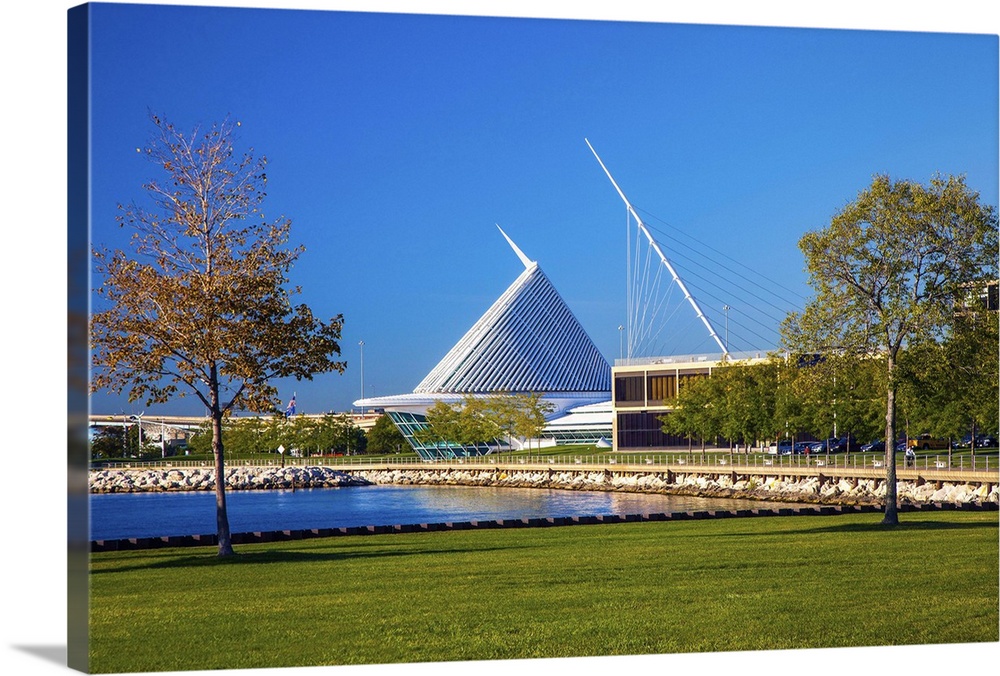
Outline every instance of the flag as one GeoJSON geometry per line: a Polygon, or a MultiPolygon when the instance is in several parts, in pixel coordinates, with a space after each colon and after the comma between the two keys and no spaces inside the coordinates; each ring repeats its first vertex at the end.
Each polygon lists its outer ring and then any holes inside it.
{"type": "Polygon", "coordinates": [[[293,392],[293,396],[286,407],[285,416],[289,417],[295,414],[295,410],[296,402],[295,395],[293,392]]]}

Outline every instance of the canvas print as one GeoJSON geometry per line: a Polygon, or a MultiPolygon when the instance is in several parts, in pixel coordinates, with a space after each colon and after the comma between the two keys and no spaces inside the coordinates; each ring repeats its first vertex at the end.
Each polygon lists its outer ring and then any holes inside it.
{"type": "Polygon", "coordinates": [[[998,642],[1000,473],[998,405],[998,40],[989,34],[90,2],[69,10],[70,326],[69,666],[90,673],[434,664],[558,658],[727,653],[998,642]]]}

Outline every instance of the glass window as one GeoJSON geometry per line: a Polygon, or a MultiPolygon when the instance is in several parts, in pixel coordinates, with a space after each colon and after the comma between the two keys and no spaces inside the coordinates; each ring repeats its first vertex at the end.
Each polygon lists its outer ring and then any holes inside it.
{"type": "Polygon", "coordinates": [[[648,379],[648,393],[650,402],[661,402],[676,398],[677,393],[676,384],[676,375],[651,375],[648,379]]]}
{"type": "Polygon", "coordinates": [[[645,399],[643,388],[644,382],[644,378],[641,374],[634,376],[617,376],[615,379],[615,403],[644,403],[645,399]]]}
{"type": "Polygon", "coordinates": [[[632,450],[660,448],[687,445],[687,441],[681,437],[665,434],[662,430],[662,424],[659,419],[663,412],[642,412],[617,413],[617,450],[632,450]]]}

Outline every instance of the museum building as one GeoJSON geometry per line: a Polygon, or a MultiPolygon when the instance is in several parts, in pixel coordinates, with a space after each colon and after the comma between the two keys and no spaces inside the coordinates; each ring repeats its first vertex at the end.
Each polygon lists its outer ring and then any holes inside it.
{"type": "Polygon", "coordinates": [[[472,447],[441,443],[424,445],[415,436],[415,432],[426,425],[425,411],[439,401],[454,405],[469,396],[485,397],[498,394],[537,394],[553,407],[543,437],[558,443],[593,443],[611,434],[609,401],[612,369],[537,262],[530,260],[501,229],[502,234],[524,266],[524,270],[417,386],[411,393],[367,398],[354,402],[355,406],[385,411],[422,458],[433,459],[488,453],[501,443],[472,447]],[[587,409],[596,404],[599,410],[587,409]]]}

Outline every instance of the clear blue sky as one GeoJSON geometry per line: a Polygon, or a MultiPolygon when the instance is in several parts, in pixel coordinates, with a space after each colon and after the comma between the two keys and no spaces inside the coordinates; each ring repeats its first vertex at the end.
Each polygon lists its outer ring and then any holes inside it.
{"type": "MultiPolygon", "coordinates": [[[[116,247],[125,241],[114,221],[116,203],[142,197],[140,185],[155,169],[134,152],[149,136],[148,110],[186,129],[230,116],[241,121],[241,144],[269,158],[266,214],[292,218],[292,239],[307,248],[290,275],[317,316],[345,315],[342,351],[348,371],[279,384],[283,401],[297,392],[299,412],[346,410],[361,394],[359,341],[364,340],[365,395],[408,393],[517,275],[522,267],[494,227],[498,222],[521,248],[541,265],[608,360],[616,358],[625,310],[625,243],[623,206],[583,140],[588,137],[647,222],[679,238],[665,248],[717,326],[726,302],[746,329],[733,328],[733,349],[766,349],[775,345],[778,319],[808,295],[797,239],[807,230],[820,228],[879,173],[926,182],[935,172],[964,174],[986,203],[997,205],[998,42],[995,35],[567,20],[105,4],[93,7],[93,242],[116,247]],[[741,265],[779,292],[763,317],[741,293],[741,265]]],[[[95,394],[94,412],[203,413],[193,396],[160,408],[95,394]]],[[[670,347],[677,352],[713,352],[704,331],[692,324],[670,347]]]]}

